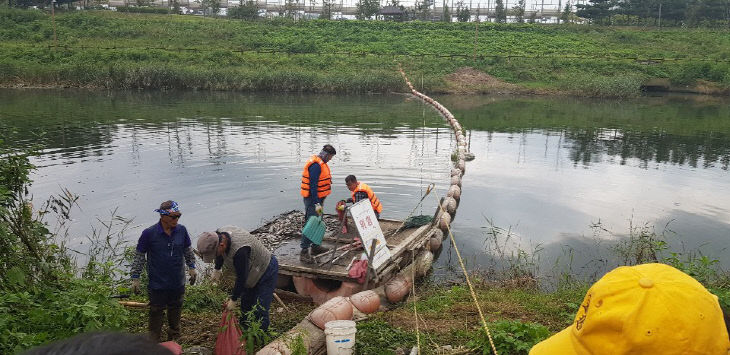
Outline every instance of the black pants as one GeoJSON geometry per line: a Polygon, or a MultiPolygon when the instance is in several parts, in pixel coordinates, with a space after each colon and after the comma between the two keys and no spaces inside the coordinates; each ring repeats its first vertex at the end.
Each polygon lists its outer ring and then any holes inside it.
{"type": "Polygon", "coordinates": [[[168,328],[167,335],[167,340],[175,340],[179,338],[180,334],[180,327],[181,311],[183,302],[183,298],[185,289],[183,287],[176,290],[156,290],[148,289],[149,297],[149,329],[150,335],[154,341],[158,342],[162,341],[162,326],[164,319],[164,313],[167,309],[168,328]]]}

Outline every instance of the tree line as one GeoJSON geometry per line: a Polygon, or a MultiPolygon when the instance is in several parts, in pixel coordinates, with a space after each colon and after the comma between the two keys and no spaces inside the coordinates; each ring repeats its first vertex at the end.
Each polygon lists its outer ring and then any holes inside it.
{"type": "MultiPolygon", "coordinates": [[[[600,25],[657,26],[660,27],[730,27],[730,0],[589,0],[585,3],[575,3],[576,0],[568,0],[564,3],[560,2],[560,11],[558,16],[551,18],[549,22],[564,23],[578,23],[600,25]]],[[[419,20],[423,21],[468,22],[472,21],[533,23],[546,20],[536,18],[537,12],[526,13],[526,0],[516,0],[507,7],[504,0],[494,0],[494,8],[484,9],[461,0],[450,6],[446,0],[442,0],[443,4],[438,4],[436,0],[418,0],[410,7],[403,6],[399,0],[357,0],[355,18],[365,20],[378,19],[382,20],[405,21],[419,20]],[[441,5],[440,13],[435,12],[437,5],[441,5]]],[[[285,0],[278,11],[278,16],[299,19],[307,16],[307,8],[311,12],[316,7],[320,19],[334,19],[341,6],[336,0],[307,1],[285,0]]],[[[228,17],[252,20],[261,17],[261,8],[256,0],[240,0],[240,6],[228,8],[228,17]]],[[[7,6],[21,8],[50,6],[50,0],[7,0],[7,6]]],[[[151,0],[129,0],[129,4],[137,8],[124,7],[121,11],[134,12],[151,12],[141,8],[151,6],[151,0]]],[[[221,0],[200,0],[201,7],[206,13],[215,15],[221,7],[221,0]]],[[[103,0],[54,0],[56,6],[80,2],[84,8],[99,6],[103,0]]],[[[170,13],[180,13],[180,0],[168,0],[170,13]]]]}
{"type": "Polygon", "coordinates": [[[576,4],[576,16],[586,19],[589,23],[604,25],[632,25],[710,27],[723,26],[730,26],[730,0],[589,0],[587,4],[576,4]]]}

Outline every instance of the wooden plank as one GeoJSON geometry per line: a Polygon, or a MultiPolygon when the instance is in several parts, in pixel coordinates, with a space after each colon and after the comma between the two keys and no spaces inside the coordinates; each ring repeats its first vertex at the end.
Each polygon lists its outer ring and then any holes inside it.
{"type": "Polygon", "coordinates": [[[321,269],[317,269],[306,267],[290,265],[280,266],[279,272],[283,274],[291,274],[294,276],[305,276],[303,275],[293,275],[293,273],[297,273],[302,274],[320,276],[327,276],[337,278],[349,279],[347,272],[338,271],[334,270],[321,269]]]}
{"type": "Polygon", "coordinates": [[[419,237],[425,238],[428,233],[430,228],[432,227],[431,224],[427,224],[418,228],[391,250],[391,254],[394,258],[401,254],[404,250],[409,249],[413,244],[417,244],[419,241],[419,237]]]}
{"type": "MultiPolygon", "coordinates": [[[[398,270],[406,251],[420,248],[428,242],[435,229],[430,223],[413,230],[404,230],[395,235],[388,238],[388,246],[392,256],[390,261],[382,266],[378,272],[382,280],[387,280],[392,273],[398,270]]],[[[297,256],[290,255],[286,256],[282,256],[279,261],[279,271],[282,275],[299,276],[314,278],[323,278],[344,281],[353,281],[349,276],[345,266],[337,264],[333,265],[323,265],[323,266],[301,263],[297,256]]],[[[391,224],[397,224],[401,223],[400,221],[390,220],[384,220],[391,224]]]]}

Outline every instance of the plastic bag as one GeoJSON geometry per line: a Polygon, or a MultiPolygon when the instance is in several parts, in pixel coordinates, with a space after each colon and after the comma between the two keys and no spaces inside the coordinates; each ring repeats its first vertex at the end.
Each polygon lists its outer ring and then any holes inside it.
{"type": "Polygon", "coordinates": [[[349,277],[357,280],[357,282],[361,284],[364,283],[367,275],[368,260],[357,260],[353,262],[351,267],[348,272],[349,277]]]}
{"type": "Polygon", "coordinates": [[[241,342],[242,330],[241,330],[236,316],[233,311],[229,311],[224,309],[215,346],[215,355],[246,355],[244,344],[241,342]]]}

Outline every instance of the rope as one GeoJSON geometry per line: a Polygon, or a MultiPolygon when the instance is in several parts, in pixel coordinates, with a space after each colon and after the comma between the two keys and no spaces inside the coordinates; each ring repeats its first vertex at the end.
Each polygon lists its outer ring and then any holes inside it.
{"type": "MultiPolygon", "coordinates": [[[[472,299],[476,305],[480,318],[494,355],[498,355],[491,333],[488,327],[483,313],[480,305],[478,301],[472,284],[455,241],[455,239],[449,225],[446,226],[447,230],[450,237],[451,244],[455,251],[461,268],[464,274],[472,299]]],[[[442,213],[447,213],[443,208],[436,195],[434,196],[441,212],[442,213]]]]}
{"type": "MultiPolygon", "coordinates": [[[[450,237],[451,243],[455,251],[469,289],[472,299],[476,306],[484,329],[489,341],[493,354],[498,355],[491,333],[487,325],[485,317],[478,301],[472,284],[460,253],[456,244],[454,236],[448,224],[447,223],[446,228],[450,237]]],[[[414,89],[411,84],[402,68],[401,64],[397,62],[398,70],[414,94],[417,94],[427,98],[428,97],[414,89]]],[[[441,204],[436,194],[434,194],[440,213],[439,215],[446,213],[441,204]]],[[[440,105],[444,111],[448,112],[449,110],[439,104],[434,104],[432,99],[429,98],[430,102],[426,101],[438,109],[440,105]]],[[[445,113],[440,110],[441,115],[446,118],[445,113]]]]}
{"type": "Polygon", "coordinates": [[[415,257],[414,253],[411,253],[411,259],[412,283],[411,281],[412,287],[413,304],[414,312],[414,318],[416,327],[417,345],[417,351],[418,355],[420,355],[420,334],[418,320],[419,322],[416,304],[417,303],[415,287],[415,266],[414,261],[415,263],[415,257]]]}

